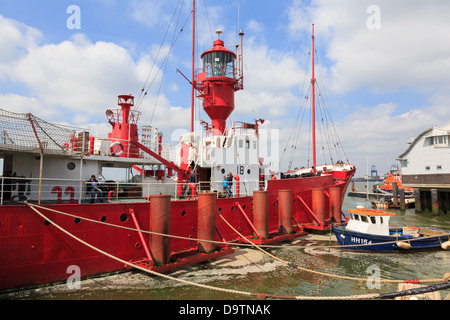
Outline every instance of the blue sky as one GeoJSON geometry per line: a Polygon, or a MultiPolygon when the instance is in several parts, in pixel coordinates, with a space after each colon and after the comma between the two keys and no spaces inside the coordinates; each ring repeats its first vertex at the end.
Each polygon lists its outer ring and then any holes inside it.
{"type": "MultiPolygon", "coordinates": [[[[366,161],[377,166],[379,171],[385,171],[407,147],[406,142],[428,128],[450,122],[450,2],[443,0],[426,1],[310,0],[235,0],[231,1],[197,0],[198,24],[198,56],[212,45],[216,28],[223,31],[222,38],[227,46],[234,47],[238,42],[238,29],[245,31],[245,90],[236,94],[236,108],[231,121],[251,121],[255,118],[264,118],[268,127],[280,130],[280,147],[285,146],[304,94],[302,87],[311,78],[306,66],[309,59],[311,24],[315,24],[317,49],[319,57],[318,75],[325,84],[330,112],[349,161],[357,165],[359,177],[366,173],[366,161]],[[378,13],[369,8],[378,7],[378,13]]],[[[104,111],[116,105],[116,95],[132,92],[137,97],[155,60],[154,74],[161,70],[140,109],[143,113],[141,124],[151,123],[165,132],[165,141],[170,142],[173,133],[189,128],[190,86],[176,69],[190,76],[191,22],[187,23],[170,54],[165,72],[163,62],[169,51],[169,41],[188,19],[192,6],[192,0],[119,0],[3,0],[0,5],[0,108],[18,112],[31,112],[44,119],[97,130],[104,136],[109,130],[104,111]],[[67,10],[73,4],[80,8],[81,28],[72,30],[66,26],[71,14],[67,10]],[[177,29],[172,27],[157,59],[157,53],[177,4],[182,10],[176,11],[177,29]]],[[[305,165],[307,137],[297,151],[295,166],[305,165]]],[[[195,119],[209,120],[199,107],[195,119]]]]}

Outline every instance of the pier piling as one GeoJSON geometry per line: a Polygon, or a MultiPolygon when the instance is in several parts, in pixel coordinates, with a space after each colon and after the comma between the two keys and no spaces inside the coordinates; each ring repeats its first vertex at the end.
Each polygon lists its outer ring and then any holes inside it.
{"type": "Polygon", "coordinates": [[[398,186],[397,182],[393,182],[392,184],[393,194],[393,202],[394,206],[398,206],[398,186]]]}
{"type": "Polygon", "coordinates": [[[401,211],[405,211],[406,210],[405,195],[405,190],[403,188],[399,188],[401,189],[398,189],[400,201],[400,209],[401,211]]]}
{"type": "Polygon", "coordinates": [[[436,189],[431,189],[431,210],[433,214],[439,214],[439,207],[438,194],[438,190],[436,189]]]}

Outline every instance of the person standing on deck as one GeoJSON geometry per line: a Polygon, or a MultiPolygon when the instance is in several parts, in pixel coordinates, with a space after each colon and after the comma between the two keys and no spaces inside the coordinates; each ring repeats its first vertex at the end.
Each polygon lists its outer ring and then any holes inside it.
{"type": "Polygon", "coordinates": [[[232,192],[233,178],[232,172],[229,172],[227,179],[227,191],[230,197],[232,196],[232,192]]]}

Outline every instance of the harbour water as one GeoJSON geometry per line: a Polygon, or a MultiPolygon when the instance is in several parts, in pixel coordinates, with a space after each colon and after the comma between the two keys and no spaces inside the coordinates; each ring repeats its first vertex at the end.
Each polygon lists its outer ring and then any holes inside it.
{"type": "MultiPolygon", "coordinates": [[[[397,291],[397,284],[377,283],[376,279],[412,280],[417,279],[440,279],[450,271],[450,252],[441,250],[428,252],[397,254],[343,252],[336,248],[327,248],[323,246],[337,245],[332,235],[311,235],[288,246],[267,249],[271,254],[302,268],[320,271],[328,274],[370,279],[369,281],[355,281],[342,279],[332,276],[323,276],[292,268],[255,249],[247,248],[238,249],[234,255],[209,263],[205,263],[170,274],[176,280],[169,280],[133,271],[99,278],[85,280],[80,283],[80,288],[70,288],[65,284],[0,295],[1,300],[181,300],[233,300],[250,299],[246,296],[195,287],[175,281],[181,279],[220,288],[272,295],[318,297],[339,297],[375,293],[385,293],[397,291]]],[[[408,209],[404,212],[392,210],[398,214],[391,219],[391,223],[400,226],[412,225],[419,226],[427,226],[450,230],[450,215],[434,215],[430,213],[415,213],[414,209],[408,209]]],[[[354,202],[363,202],[362,198],[353,198],[346,196],[343,208],[344,213],[355,206],[354,202]]],[[[365,183],[359,182],[355,184],[361,192],[365,188],[365,183]]],[[[450,290],[441,291],[442,299],[449,294],[450,290]]]]}

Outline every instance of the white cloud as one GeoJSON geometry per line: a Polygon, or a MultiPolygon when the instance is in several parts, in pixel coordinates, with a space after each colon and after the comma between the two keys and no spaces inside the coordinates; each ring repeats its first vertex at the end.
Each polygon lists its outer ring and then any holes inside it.
{"type": "MultiPolygon", "coordinates": [[[[64,42],[39,45],[38,43],[42,36],[40,32],[10,19],[0,18],[0,25],[11,32],[8,36],[0,35],[0,43],[8,43],[7,50],[2,51],[0,65],[8,76],[4,80],[17,84],[22,87],[21,93],[10,93],[0,94],[0,107],[16,112],[30,112],[48,121],[71,124],[76,126],[93,128],[97,132],[97,124],[92,124],[93,119],[106,123],[105,110],[109,108],[117,109],[117,95],[132,93],[137,97],[151,69],[154,57],[143,55],[138,61],[134,60],[126,49],[114,43],[100,41],[93,43],[85,34],[76,34],[64,42]],[[26,92],[26,97],[22,92],[26,92]]],[[[188,109],[173,107],[162,93],[159,98],[152,125],[169,130],[178,126],[188,126],[188,109]]],[[[155,65],[149,78],[153,84],[140,110],[144,112],[141,125],[150,121],[162,75],[157,65],[155,65]]],[[[101,133],[105,134],[110,124],[106,126],[101,125],[101,133]]],[[[151,54],[156,53],[153,45],[151,54]]]]}
{"type": "Polygon", "coordinates": [[[251,34],[260,33],[264,32],[265,28],[264,24],[253,19],[247,23],[246,32],[248,32],[251,34]]]}
{"type": "Polygon", "coordinates": [[[378,161],[384,165],[388,159],[393,163],[398,155],[406,149],[409,138],[416,136],[426,129],[446,122],[450,117],[448,103],[450,84],[450,42],[445,40],[450,33],[449,15],[450,3],[445,1],[394,1],[346,0],[338,1],[314,0],[309,3],[298,0],[294,0],[287,10],[289,35],[296,41],[306,33],[311,34],[311,24],[315,22],[316,44],[320,52],[327,57],[329,66],[327,72],[329,86],[327,90],[344,101],[347,96],[365,106],[348,105],[344,119],[336,123],[339,134],[349,157],[360,169],[359,175],[365,174],[366,156],[372,164],[378,161]],[[366,9],[371,5],[377,5],[380,9],[380,29],[370,30],[367,26],[367,21],[371,15],[366,9]],[[402,90],[422,97],[422,101],[416,103],[411,98],[409,107],[402,100],[402,90]],[[366,97],[360,92],[372,92],[371,103],[368,103],[366,97]],[[385,93],[390,95],[387,101],[385,93]]]}
{"type": "Polygon", "coordinates": [[[304,6],[303,1],[294,1],[293,6],[288,9],[289,29],[293,34],[311,30],[311,23],[315,22],[317,37],[323,43],[327,43],[326,47],[327,57],[333,61],[332,76],[333,89],[341,93],[357,90],[364,86],[383,91],[394,90],[412,85],[419,90],[430,89],[444,82],[450,83],[450,74],[445,71],[450,69],[450,41],[445,41],[450,33],[449,15],[450,3],[443,1],[420,1],[396,2],[381,0],[376,3],[380,10],[381,29],[370,30],[366,24],[372,13],[367,13],[367,8],[375,3],[366,0],[362,1],[346,0],[333,2],[322,0],[314,0],[311,6],[304,6]]]}

